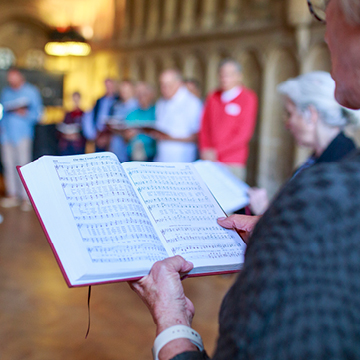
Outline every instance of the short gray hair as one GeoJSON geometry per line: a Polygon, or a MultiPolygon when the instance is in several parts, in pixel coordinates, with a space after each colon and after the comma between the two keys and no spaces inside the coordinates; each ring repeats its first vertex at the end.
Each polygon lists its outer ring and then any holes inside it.
{"type": "Polygon", "coordinates": [[[242,67],[240,63],[234,59],[230,58],[225,58],[227,59],[222,60],[219,65],[218,70],[220,70],[224,65],[231,64],[234,66],[239,73],[242,73],[242,67]]]}
{"type": "Polygon", "coordinates": [[[328,72],[320,71],[314,71],[288,80],[278,85],[277,89],[279,93],[288,97],[295,105],[300,112],[303,113],[307,110],[309,106],[313,106],[317,111],[323,123],[331,127],[338,127],[342,128],[349,124],[359,124],[360,115],[359,111],[350,110],[339,105],[334,96],[335,88],[335,83],[328,72]]]}
{"type": "Polygon", "coordinates": [[[341,0],[341,4],[345,15],[349,22],[358,25],[360,25],[360,4],[359,0],[341,0]]]}

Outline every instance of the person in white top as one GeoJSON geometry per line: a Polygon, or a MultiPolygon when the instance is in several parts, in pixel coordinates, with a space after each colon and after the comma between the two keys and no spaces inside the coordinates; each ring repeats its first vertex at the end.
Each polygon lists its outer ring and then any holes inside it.
{"type": "Polygon", "coordinates": [[[156,128],[159,132],[154,133],[158,141],[157,146],[157,152],[154,161],[165,162],[191,162],[197,159],[197,140],[200,124],[203,106],[201,100],[194,95],[187,89],[183,83],[182,76],[180,72],[174,69],[170,69],[164,71],[160,76],[160,89],[162,97],[156,103],[156,128]]]}

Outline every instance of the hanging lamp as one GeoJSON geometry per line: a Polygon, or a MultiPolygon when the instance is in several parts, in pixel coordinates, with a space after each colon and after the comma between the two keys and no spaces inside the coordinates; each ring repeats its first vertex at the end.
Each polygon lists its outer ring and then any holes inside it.
{"type": "Polygon", "coordinates": [[[48,55],[57,56],[86,56],[90,54],[91,50],[90,45],[86,42],[85,38],[81,35],[72,27],[66,28],[57,28],[52,30],[49,36],[49,42],[45,46],[45,51],[48,55]]]}

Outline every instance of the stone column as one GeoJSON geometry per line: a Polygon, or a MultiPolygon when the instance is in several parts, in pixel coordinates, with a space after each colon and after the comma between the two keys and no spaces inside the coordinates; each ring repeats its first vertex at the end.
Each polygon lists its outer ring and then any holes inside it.
{"type": "Polygon", "coordinates": [[[115,8],[114,25],[114,32],[113,39],[117,41],[121,39],[125,21],[125,8],[126,0],[116,0],[114,4],[115,8]]]}
{"type": "Polygon", "coordinates": [[[138,61],[136,57],[131,57],[130,60],[130,66],[129,71],[130,79],[134,81],[138,81],[140,77],[140,74],[138,61]]]}
{"type": "Polygon", "coordinates": [[[160,4],[159,0],[150,0],[149,3],[148,24],[147,22],[146,37],[149,39],[154,39],[158,34],[159,30],[160,10],[160,4]]]}
{"type": "Polygon", "coordinates": [[[143,0],[131,0],[134,1],[134,14],[133,12],[134,17],[133,21],[134,27],[132,34],[132,39],[136,41],[141,39],[143,35],[144,31],[144,19],[145,1],[143,0]]]}
{"type": "Polygon", "coordinates": [[[239,18],[239,15],[241,4],[239,0],[226,0],[226,6],[223,20],[224,24],[226,27],[230,27],[235,26],[239,18]]]}
{"type": "Polygon", "coordinates": [[[206,93],[208,93],[216,88],[218,84],[218,68],[221,58],[219,54],[215,53],[213,53],[210,57],[207,64],[206,78],[206,82],[205,87],[206,93]]]}
{"type": "MultiPolygon", "coordinates": [[[[310,26],[312,18],[307,5],[305,1],[292,0],[288,0],[288,11],[287,15],[288,19],[288,23],[295,28],[296,41],[298,54],[300,61],[300,74],[305,73],[312,70],[306,68],[306,65],[305,61],[309,52],[310,43],[311,37],[311,33],[310,26]]],[[[296,145],[294,153],[294,167],[298,166],[306,160],[310,154],[309,150],[305,148],[300,147],[296,145]]]]}
{"type": "Polygon", "coordinates": [[[130,34],[130,23],[131,25],[130,16],[131,12],[130,11],[130,1],[132,0],[125,0],[124,9],[125,14],[124,15],[124,25],[121,34],[121,40],[125,41],[128,40],[129,40],[130,34]]]}
{"type": "Polygon", "coordinates": [[[181,15],[180,32],[183,33],[190,33],[193,28],[194,28],[195,22],[195,8],[196,2],[193,0],[182,0],[182,11],[181,15]]]}
{"type": "Polygon", "coordinates": [[[164,21],[162,30],[162,34],[165,36],[171,36],[173,33],[175,29],[174,24],[175,26],[175,20],[176,10],[177,0],[167,0],[165,1],[164,10],[164,21]]]}
{"type": "Polygon", "coordinates": [[[213,29],[216,24],[216,4],[217,4],[216,0],[203,0],[203,11],[201,21],[201,25],[202,29],[207,30],[213,29]]]}

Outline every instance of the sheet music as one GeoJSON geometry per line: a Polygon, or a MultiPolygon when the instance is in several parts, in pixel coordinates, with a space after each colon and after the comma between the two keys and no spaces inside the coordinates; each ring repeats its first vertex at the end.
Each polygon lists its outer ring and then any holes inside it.
{"type": "Polygon", "coordinates": [[[238,179],[228,170],[224,164],[216,162],[199,160],[194,163],[196,169],[206,184],[225,212],[229,214],[248,205],[249,201],[248,193],[249,187],[246,183],[238,179]]]}
{"type": "Polygon", "coordinates": [[[90,258],[93,263],[125,263],[149,261],[153,262],[167,257],[166,252],[133,189],[123,169],[117,159],[109,155],[99,154],[92,157],[57,158],[53,163],[60,182],[83,242],[90,258]]]}
{"type": "Polygon", "coordinates": [[[146,163],[134,162],[132,163],[124,163],[123,166],[138,192],[141,201],[155,227],[158,231],[159,235],[170,255],[181,255],[198,265],[205,263],[227,263],[242,262],[245,249],[245,245],[237,234],[232,231],[226,230],[219,226],[215,219],[225,215],[192,164],[182,163],[167,164],[157,163],[146,163]]]}

